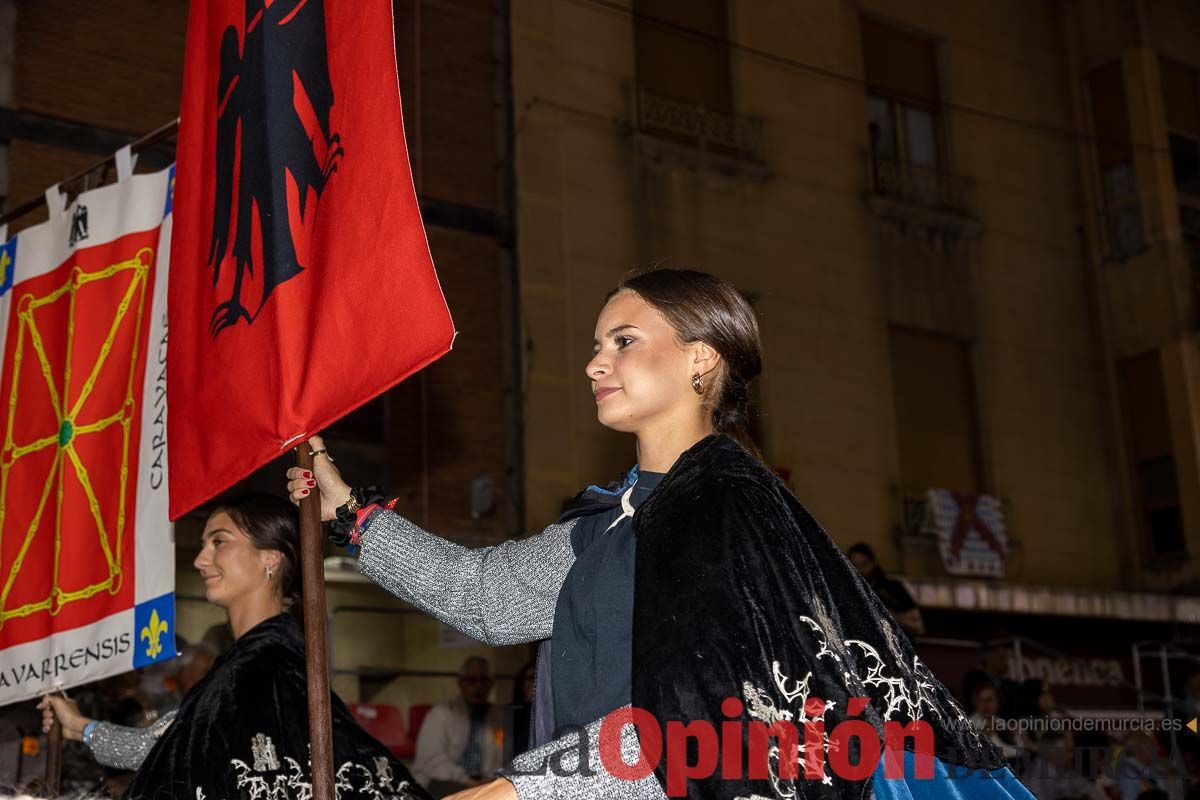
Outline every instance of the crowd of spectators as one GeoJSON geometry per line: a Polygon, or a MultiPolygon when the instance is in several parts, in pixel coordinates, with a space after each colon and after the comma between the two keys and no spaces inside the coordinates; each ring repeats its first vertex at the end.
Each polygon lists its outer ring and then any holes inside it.
{"type": "Polygon", "coordinates": [[[1200,797],[1200,758],[1196,758],[1196,749],[1177,718],[1174,724],[1178,734],[1173,740],[1165,723],[1152,732],[1141,727],[1111,735],[1079,721],[1058,706],[1050,686],[1040,677],[1017,682],[1008,676],[1006,651],[1002,648],[984,649],[979,667],[964,678],[963,705],[970,710],[972,724],[999,747],[1012,768],[1039,800],[1194,800],[1200,797]]]}
{"type": "MultiPolygon", "coordinates": [[[[1050,685],[1042,678],[1014,679],[1010,665],[1010,648],[995,645],[982,648],[978,666],[965,674],[960,699],[973,725],[997,746],[1014,771],[1039,800],[1200,800],[1200,736],[1186,729],[1185,723],[1200,716],[1200,669],[1186,680],[1182,698],[1174,698],[1172,712],[1153,733],[1142,728],[1114,736],[1079,723],[1058,705],[1050,685]],[[1168,728],[1173,727],[1178,735],[1170,737],[1168,728]]],[[[847,550],[848,557],[919,650],[919,638],[925,631],[919,605],[901,581],[887,575],[868,544],[859,542],[847,550]]]]}

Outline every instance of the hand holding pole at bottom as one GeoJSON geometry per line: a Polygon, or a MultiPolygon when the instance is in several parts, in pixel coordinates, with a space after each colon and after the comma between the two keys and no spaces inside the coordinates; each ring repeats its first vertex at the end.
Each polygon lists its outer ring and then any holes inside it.
{"type": "Polygon", "coordinates": [[[64,696],[57,696],[48,694],[43,696],[37,707],[43,714],[43,733],[49,733],[56,721],[62,724],[64,738],[80,742],[85,728],[92,720],[82,715],[74,701],[64,696]]]}
{"type": "Polygon", "coordinates": [[[448,796],[443,800],[518,800],[518,796],[512,782],[506,779],[500,778],[448,796]]]}

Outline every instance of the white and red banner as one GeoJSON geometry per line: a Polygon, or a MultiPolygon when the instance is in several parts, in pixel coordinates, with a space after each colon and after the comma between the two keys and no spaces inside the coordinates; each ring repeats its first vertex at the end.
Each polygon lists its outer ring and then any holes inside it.
{"type": "Polygon", "coordinates": [[[67,207],[56,188],[47,193],[49,221],[18,233],[0,247],[0,606],[0,706],[30,698],[49,689],[79,685],[174,656],[174,542],[168,517],[165,402],[166,296],[174,170],[122,178],[117,183],[84,193],[67,207]]]}
{"type": "Polygon", "coordinates": [[[1007,543],[1002,500],[993,496],[962,493],[946,489],[932,488],[927,491],[924,528],[936,535],[944,568],[952,575],[1003,577],[1007,555],[1007,543]]]}

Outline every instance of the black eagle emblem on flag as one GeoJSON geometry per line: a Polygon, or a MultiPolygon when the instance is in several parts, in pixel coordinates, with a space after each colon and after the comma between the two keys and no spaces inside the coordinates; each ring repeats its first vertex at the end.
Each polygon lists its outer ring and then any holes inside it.
{"type": "Polygon", "coordinates": [[[208,264],[213,269],[212,286],[217,291],[223,269],[234,269],[230,290],[222,291],[208,326],[212,337],[242,320],[251,325],[276,287],[299,274],[306,267],[297,256],[305,230],[310,228],[321,196],[344,155],[340,134],[330,131],[330,113],[335,99],[328,67],[324,0],[246,0],[243,31],[232,25],[226,28],[220,42],[219,76],[215,90],[216,116],[216,183],[208,264]],[[252,287],[243,287],[248,278],[254,279],[252,287]]]}

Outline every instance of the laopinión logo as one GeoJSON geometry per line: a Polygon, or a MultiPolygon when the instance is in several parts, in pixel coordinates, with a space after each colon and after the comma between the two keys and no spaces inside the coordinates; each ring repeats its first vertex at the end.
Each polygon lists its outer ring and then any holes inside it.
{"type": "MultiPolygon", "coordinates": [[[[661,722],[645,709],[626,706],[604,716],[596,739],[601,765],[612,777],[633,782],[650,776],[665,761],[665,790],[670,798],[687,795],[687,781],[713,778],[720,760],[721,779],[786,781],[807,780],[832,784],[832,774],[845,780],[862,781],[872,775],[883,757],[885,778],[934,779],[935,739],[932,727],[921,718],[907,722],[884,721],[882,738],[870,722],[859,717],[871,702],[866,697],[850,697],[846,718],[827,732],[823,719],[814,719],[825,707],[825,701],[810,696],[805,703],[806,720],[798,726],[788,719],[742,722],[743,701],[729,696],[720,704],[724,719],[716,724],[709,720],[661,722]],[[637,761],[628,763],[622,753],[622,732],[632,724],[641,750],[637,761]],[[906,777],[904,751],[908,742],[912,742],[913,774],[906,777]]],[[[544,774],[548,770],[559,777],[594,775],[591,756],[592,743],[581,728],[566,729],[579,734],[531,770],[510,769],[511,774],[544,774]]],[[[950,777],[990,777],[990,771],[976,763],[979,754],[965,753],[953,759],[962,766],[950,777]]]]}

